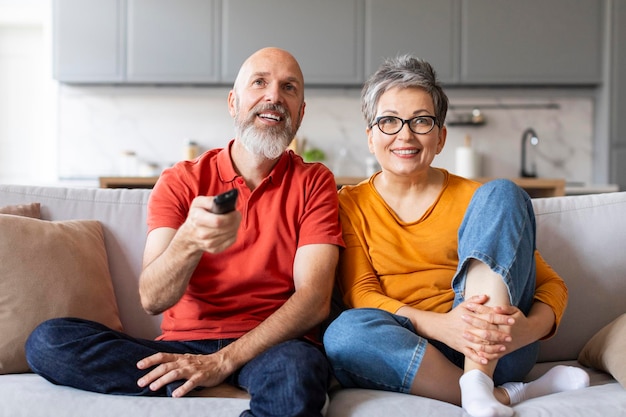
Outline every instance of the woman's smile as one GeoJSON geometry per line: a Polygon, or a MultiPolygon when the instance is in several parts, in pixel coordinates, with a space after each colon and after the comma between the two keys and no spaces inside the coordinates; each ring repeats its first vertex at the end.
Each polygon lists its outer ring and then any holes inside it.
{"type": "Polygon", "coordinates": [[[420,150],[416,148],[412,147],[410,148],[400,148],[392,149],[391,152],[397,156],[406,158],[407,157],[412,157],[420,152],[420,150]]]}

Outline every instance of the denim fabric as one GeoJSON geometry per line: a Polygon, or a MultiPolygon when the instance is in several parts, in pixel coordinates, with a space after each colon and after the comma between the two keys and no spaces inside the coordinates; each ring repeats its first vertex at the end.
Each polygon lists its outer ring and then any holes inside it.
{"type": "Polygon", "coordinates": [[[452,283],[455,294],[455,306],[464,300],[464,292],[468,261],[473,258],[481,261],[486,264],[495,272],[502,276],[508,289],[511,304],[517,306],[526,314],[532,305],[535,288],[535,220],[531,200],[526,192],[509,180],[500,179],[486,183],[476,191],[469,205],[458,233],[458,249],[459,265],[452,283]]]}
{"type": "Polygon", "coordinates": [[[346,310],[330,325],[324,335],[324,345],[337,379],[344,387],[357,387],[406,393],[410,391],[411,385],[423,358],[427,340],[417,335],[409,319],[377,309],[364,308],[346,310]]]}
{"type": "MultiPolygon", "coordinates": [[[[123,395],[168,396],[185,381],[177,381],[156,392],[137,386],[137,380],[150,371],[137,369],[136,364],[139,360],[158,352],[204,354],[211,354],[232,343],[235,339],[186,341],[157,341],[133,338],[94,322],[71,318],[62,318],[45,321],[33,331],[26,343],[27,360],[32,370],[54,384],[63,385],[94,392],[123,395]]],[[[328,363],[322,352],[310,343],[299,340],[291,340],[273,347],[252,360],[225,381],[246,390],[251,394],[250,409],[241,414],[247,416],[320,416],[325,402],[330,371],[328,363]]]]}
{"type": "MultiPolygon", "coordinates": [[[[455,295],[454,306],[464,301],[464,289],[469,259],[477,259],[485,263],[502,276],[510,296],[511,302],[527,315],[532,305],[535,288],[535,225],[534,214],[529,196],[524,191],[509,180],[495,180],[478,188],[471,200],[458,233],[458,245],[459,265],[452,282],[455,295]]],[[[429,342],[459,367],[463,367],[463,355],[439,342],[428,340],[418,335],[408,319],[378,309],[354,309],[343,312],[327,329],[324,336],[324,345],[337,379],[346,387],[360,387],[408,393],[424,355],[426,346],[429,342]]],[[[503,357],[498,363],[494,376],[494,382],[498,385],[510,381],[519,381],[528,373],[536,361],[538,352],[538,341],[503,357]]]]}

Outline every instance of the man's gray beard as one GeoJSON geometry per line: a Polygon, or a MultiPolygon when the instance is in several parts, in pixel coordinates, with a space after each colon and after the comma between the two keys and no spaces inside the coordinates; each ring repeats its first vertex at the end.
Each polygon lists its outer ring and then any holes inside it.
{"type": "Polygon", "coordinates": [[[292,120],[288,112],[284,112],[285,116],[285,123],[284,127],[280,126],[258,128],[254,125],[254,121],[259,110],[254,108],[249,114],[248,118],[244,120],[239,119],[240,113],[235,116],[235,132],[237,137],[248,151],[256,155],[261,155],[268,159],[276,159],[280,157],[287,148],[295,135],[297,128],[293,129],[292,120]]]}
{"type": "Polygon", "coordinates": [[[287,148],[293,137],[289,129],[273,129],[265,130],[257,129],[254,125],[242,126],[240,125],[236,127],[237,133],[239,139],[248,151],[256,155],[261,155],[268,159],[278,159],[287,148]]]}

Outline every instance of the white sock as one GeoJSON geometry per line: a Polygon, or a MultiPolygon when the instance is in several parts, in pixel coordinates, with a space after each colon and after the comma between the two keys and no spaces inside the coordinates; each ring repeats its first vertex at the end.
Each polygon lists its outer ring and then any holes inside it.
{"type": "Polygon", "coordinates": [[[501,385],[507,392],[511,400],[510,404],[513,405],[529,399],[559,392],[584,388],[589,386],[589,375],[582,369],[570,366],[559,365],[552,368],[545,374],[539,378],[528,383],[516,382],[511,382],[501,385]]]}
{"type": "Polygon", "coordinates": [[[492,379],[480,370],[476,369],[466,373],[460,378],[459,382],[461,390],[461,403],[464,410],[473,417],[511,417],[515,414],[513,409],[500,403],[494,396],[494,384],[492,379]]]}

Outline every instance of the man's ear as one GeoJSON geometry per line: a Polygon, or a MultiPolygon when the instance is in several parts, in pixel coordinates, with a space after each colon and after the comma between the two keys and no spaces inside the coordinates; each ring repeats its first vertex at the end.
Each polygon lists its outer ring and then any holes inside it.
{"type": "Polygon", "coordinates": [[[300,120],[302,121],[303,118],[305,113],[306,102],[304,100],[303,102],[300,111],[300,120]]]}
{"type": "Polygon", "coordinates": [[[233,119],[236,115],[236,104],[237,98],[235,93],[234,90],[230,90],[228,97],[228,107],[229,113],[233,119]]]}

